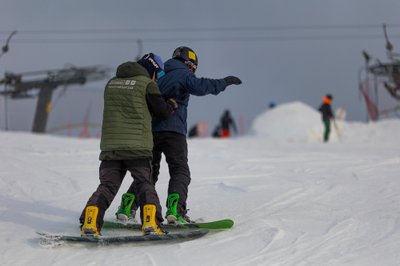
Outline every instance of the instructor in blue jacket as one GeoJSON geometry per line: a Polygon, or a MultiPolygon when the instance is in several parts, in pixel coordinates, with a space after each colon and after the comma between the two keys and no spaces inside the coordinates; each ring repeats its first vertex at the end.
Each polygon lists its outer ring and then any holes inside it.
{"type": "MultiPolygon", "coordinates": [[[[191,222],[187,214],[187,205],[188,187],[191,181],[190,172],[188,164],[188,150],[186,137],[187,133],[187,111],[190,95],[203,96],[211,94],[217,95],[223,91],[230,85],[238,85],[242,83],[238,77],[230,76],[221,79],[199,78],[194,75],[198,65],[198,59],[196,53],[189,47],[182,46],[175,49],[172,58],[165,62],[165,76],[158,81],[158,85],[162,96],[167,99],[172,98],[176,100],[178,107],[175,113],[166,120],[162,120],[154,117],[152,122],[154,143],[152,164],[153,168],[153,182],[156,183],[158,178],[162,153],[164,153],[169,170],[170,177],[168,191],[166,219],[170,223],[187,223],[191,222]]],[[[133,184],[124,195],[119,209],[117,213],[129,210],[126,205],[130,203],[124,199],[125,194],[131,195],[135,195],[135,189],[133,184]]],[[[128,217],[132,215],[127,213],[128,217]]]]}

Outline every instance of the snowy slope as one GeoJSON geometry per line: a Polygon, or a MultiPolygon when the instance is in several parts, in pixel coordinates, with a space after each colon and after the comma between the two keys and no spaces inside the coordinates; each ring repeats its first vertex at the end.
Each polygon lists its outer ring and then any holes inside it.
{"type": "MultiPolygon", "coordinates": [[[[35,231],[78,233],[78,217],[86,201],[98,184],[98,167],[99,139],[76,139],[20,133],[0,132],[0,236],[0,265],[364,265],[400,265],[400,142],[398,138],[400,131],[400,120],[391,120],[368,124],[340,122],[341,138],[333,137],[333,142],[326,144],[318,142],[322,130],[318,113],[301,103],[291,103],[261,114],[254,122],[253,135],[225,140],[208,138],[189,140],[190,163],[192,175],[189,198],[190,217],[209,219],[232,218],[236,222],[233,229],[209,235],[197,240],[174,244],[104,246],[82,245],[47,248],[40,246],[35,231]]],[[[166,200],[167,170],[163,164],[157,186],[162,202],[166,200]]],[[[121,195],[131,182],[128,175],[120,192],[105,217],[112,219],[121,195]]]]}

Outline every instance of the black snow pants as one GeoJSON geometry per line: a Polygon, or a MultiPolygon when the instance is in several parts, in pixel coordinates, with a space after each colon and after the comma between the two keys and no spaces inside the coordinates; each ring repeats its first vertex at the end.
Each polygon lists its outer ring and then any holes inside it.
{"type": "MultiPolygon", "coordinates": [[[[132,184],[137,189],[135,194],[138,200],[138,203],[141,208],[147,204],[154,204],[157,209],[157,219],[160,224],[163,220],[159,199],[153,183],[151,179],[152,170],[151,169],[150,159],[137,159],[135,160],[105,160],[101,162],[99,172],[100,185],[98,186],[96,190],[89,199],[86,206],[97,206],[99,210],[97,221],[99,228],[101,228],[104,222],[105,211],[108,209],[117,193],[128,170],[129,171],[134,180],[132,184]]],[[[85,211],[84,209],[80,217],[80,221],[83,225],[85,211]]]]}
{"type": "MultiPolygon", "coordinates": [[[[186,210],[188,193],[188,188],[191,180],[189,167],[188,164],[188,150],[186,136],[175,132],[153,132],[154,147],[153,148],[153,160],[152,164],[153,170],[152,180],[155,185],[158,179],[162,154],[164,154],[169,170],[170,179],[169,181],[168,194],[177,193],[179,194],[178,210],[180,212],[186,210]]],[[[127,192],[135,194],[136,189],[133,183],[127,192]]]]}

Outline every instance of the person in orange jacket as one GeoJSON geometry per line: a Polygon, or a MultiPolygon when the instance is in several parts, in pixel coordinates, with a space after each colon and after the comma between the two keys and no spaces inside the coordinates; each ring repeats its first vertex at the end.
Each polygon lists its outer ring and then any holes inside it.
{"type": "Polygon", "coordinates": [[[220,120],[220,125],[221,129],[220,133],[220,137],[225,138],[229,138],[231,135],[231,129],[230,131],[231,127],[236,134],[237,132],[237,130],[236,125],[233,118],[232,117],[229,110],[225,110],[220,120]]]}
{"type": "Polygon", "coordinates": [[[328,94],[323,97],[323,99],[322,103],[318,110],[320,111],[322,115],[322,119],[324,126],[324,133],[323,138],[324,142],[328,142],[330,133],[331,123],[331,119],[334,119],[333,111],[332,110],[331,105],[333,98],[332,94],[328,94]]]}

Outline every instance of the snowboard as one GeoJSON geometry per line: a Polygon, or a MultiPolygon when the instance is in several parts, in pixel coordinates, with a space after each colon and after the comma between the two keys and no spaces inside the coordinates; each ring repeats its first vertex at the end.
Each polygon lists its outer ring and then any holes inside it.
{"type": "Polygon", "coordinates": [[[180,231],[163,235],[128,235],[108,236],[106,235],[97,237],[91,236],[69,235],[59,234],[55,234],[43,232],[37,232],[38,235],[40,235],[41,240],[40,244],[44,246],[57,246],[62,244],[66,242],[71,243],[86,243],[111,244],[139,242],[164,241],[184,241],[198,238],[206,235],[209,231],[208,229],[200,228],[198,229],[180,231]]]}
{"type": "MultiPolygon", "coordinates": [[[[207,222],[203,222],[183,224],[177,224],[179,225],[171,224],[164,224],[163,223],[162,228],[168,231],[169,230],[183,228],[189,228],[218,229],[227,229],[231,228],[234,224],[234,221],[230,219],[222,219],[224,220],[219,220],[207,222]]],[[[106,220],[103,225],[102,229],[129,229],[140,230],[141,228],[141,224],[135,223],[126,223],[118,221],[108,221],[106,220]]]]}

